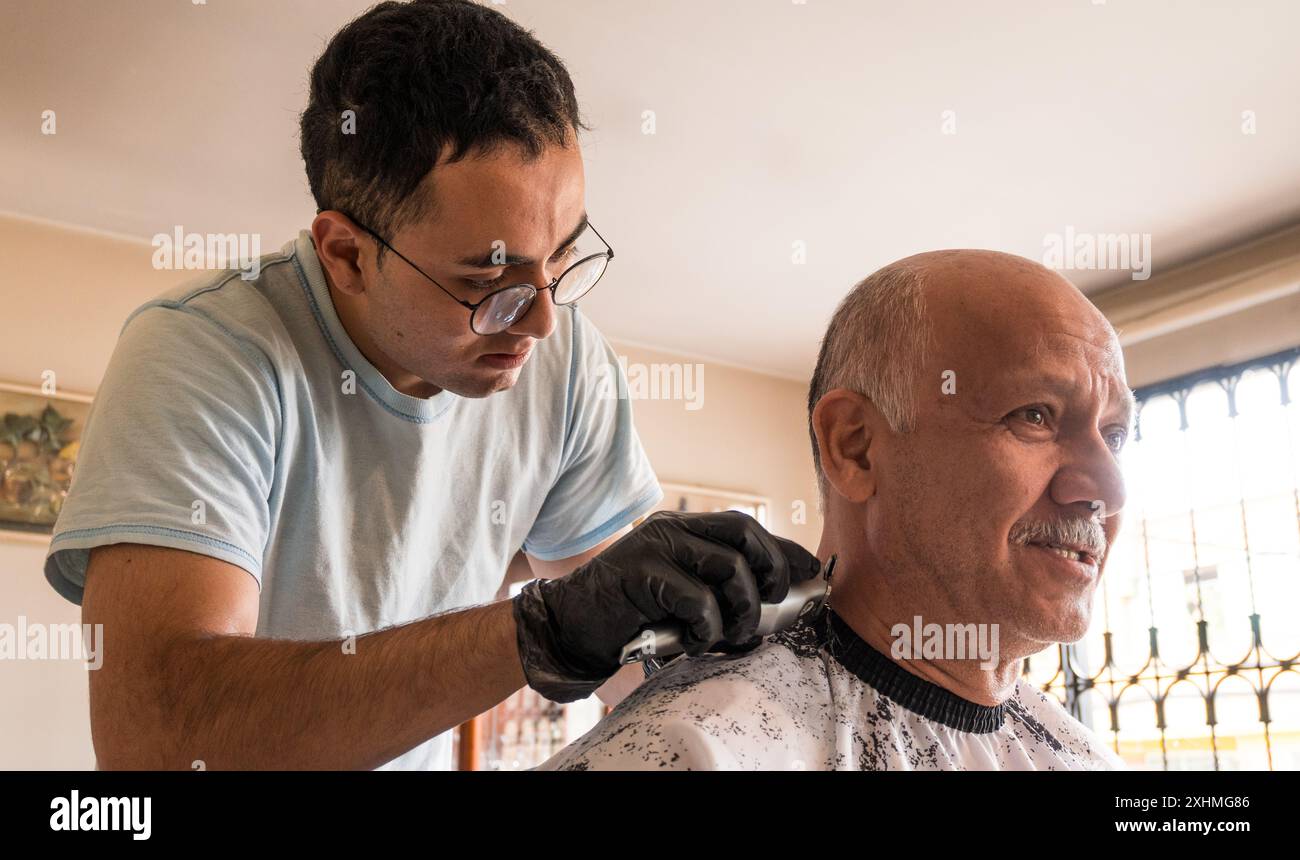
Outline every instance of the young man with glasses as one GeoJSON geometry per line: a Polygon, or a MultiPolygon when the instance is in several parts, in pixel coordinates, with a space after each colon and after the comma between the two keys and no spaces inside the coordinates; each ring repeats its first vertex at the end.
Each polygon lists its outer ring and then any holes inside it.
{"type": "Polygon", "coordinates": [[[614,544],[618,535],[662,498],[624,400],[600,395],[616,355],[574,304],[599,283],[614,252],[588,221],[577,131],[583,128],[570,78],[558,58],[500,13],[464,0],[421,0],[378,5],[339,32],[313,67],[301,147],[318,213],[311,226],[247,279],[230,272],[185,285],[137,309],[124,326],[82,441],[77,477],[56,527],[45,573],[59,593],[82,604],[84,622],[104,625],[105,659],[90,681],[92,733],[98,764],[107,768],[446,768],[451,766],[449,730],[528,684],[558,702],[587,696],[615,673],[620,648],[650,623],[680,624],[690,653],[753,647],[760,600],[781,599],[790,583],[816,574],[816,559],[738,514],[658,515],[614,544]],[[520,548],[538,577],[513,600],[490,603],[520,548]]]}

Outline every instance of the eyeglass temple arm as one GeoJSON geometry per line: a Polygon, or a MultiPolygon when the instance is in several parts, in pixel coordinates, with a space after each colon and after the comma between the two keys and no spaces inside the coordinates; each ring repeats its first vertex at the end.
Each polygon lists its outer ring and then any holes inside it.
{"type": "Polygon", "coordinates": [[[606,246],[608,250],[608,259],[611,260],[614,258],[614,251],[612,247],[608,242],[589,220],[587,224],[606,246]]]}
{"type": "Polygon", "coordinates": [[[426,273],[418,266],[399,252],[380,236],[368,227],[353,220],[356,224],[372,236],[385,247],[404,261],[460,305],[473,313],[480,306],[461,299],[442,285],[435,279],[426,273]]]}

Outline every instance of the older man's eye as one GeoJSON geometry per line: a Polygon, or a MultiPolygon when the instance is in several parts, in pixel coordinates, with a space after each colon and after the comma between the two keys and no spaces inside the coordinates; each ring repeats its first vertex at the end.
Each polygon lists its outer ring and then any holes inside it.
{"type": "Polygon", "coordinates": [[[1048,418],[1048,411],[1043,407],[1025,407],[1012,413],[1012,417],[1020,417],[1027,422],[1036,426],[1042,426],[1046,425],[1048,418]]]}
{"type": "Polygon", "coordinates": [[[1117,454],[1124,446],[1127,439],[1127,432],[1123,430],[1113,430],[1105,434],[1105,438],[1109,447],[1117,454]]]}

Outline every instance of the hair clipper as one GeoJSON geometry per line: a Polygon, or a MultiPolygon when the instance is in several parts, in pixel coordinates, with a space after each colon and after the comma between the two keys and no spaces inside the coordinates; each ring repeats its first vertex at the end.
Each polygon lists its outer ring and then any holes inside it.
{"type": "MultiPolygon", "coordinates": [[[[837,557],[832,555],[821,574],[809,580],[791,586],[785,599],[779,603],[761,603],[760,618],[755,635],[764,637],[787,628],[816,612],[824,603],[830,591],[830,581],[837,557]]],[[[658,658],[682,653],[683,630],[678,624],[666,623],[648,627],[624,646],[620,654],[620,664],[624,665],[653,657],[658,658]]]]}

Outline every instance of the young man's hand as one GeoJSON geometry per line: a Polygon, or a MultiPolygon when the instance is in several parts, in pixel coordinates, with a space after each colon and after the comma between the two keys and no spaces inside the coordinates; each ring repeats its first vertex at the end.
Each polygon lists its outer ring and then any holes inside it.
{"type": "Polygon", "coordinates": [[[774,536],[746,514],[730,511],[700,514],[658,512],[598,556],[561,579],[531,581],[513,601],[520,657],[529,686],[553,701],[566,702],[586,697],[619,668],[619,651],[649,626],[667,621],[682,626],[685,653],[695,656],[709,650],[743,650],[756,645],[761,603],[781,602],[792,584],[806,581],[821,572],[819,560],[794,542],[774,536]]]}

